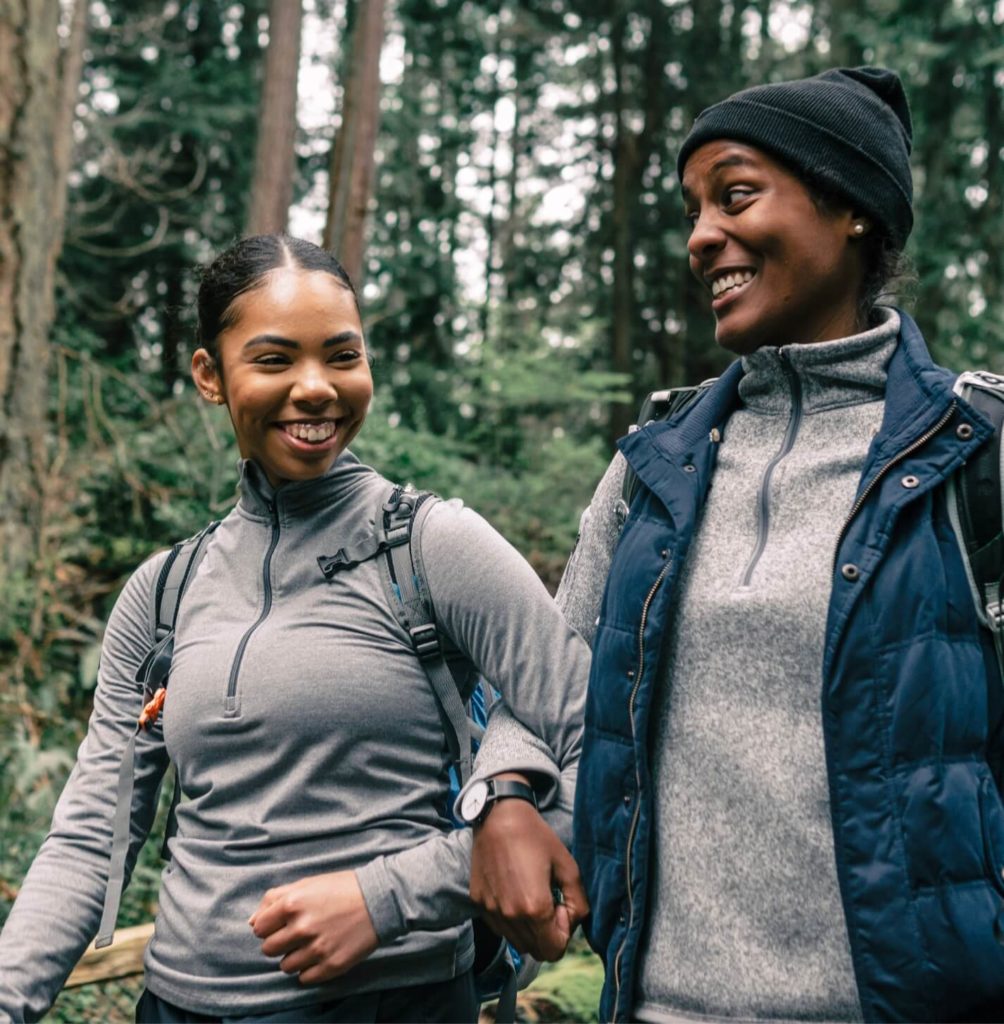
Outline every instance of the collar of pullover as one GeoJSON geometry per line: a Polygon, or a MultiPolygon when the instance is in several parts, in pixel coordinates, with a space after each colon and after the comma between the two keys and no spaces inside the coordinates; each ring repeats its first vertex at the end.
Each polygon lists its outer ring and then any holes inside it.
{"type": "Polygon", "coordinates": [[[769,414],[787,414],[791,406],[794,374],[800,386],[802,410],[808,413],[883,399],[885,391],[888,364],[896,347],[900,325],[899,315],[893,308],[877,307],[878,322],[870,330],[845,338],[823,342],[761,348],[742,359],[744,374],[739,383],[739,396],[744,406],[755,412],[769,414]]]}
{"type": "Polygon", "coordinates": [[[272,486],[260,466],[252,460],[244,459],[239,464],[239,508],[252,516],[270,518],[275,510],[285,518],[306,515],[320,507],[347,500],[374,473],[371,468],[362,464],[350,451],[344,451],[324,475],[315,479],[282,483],[277,488],[272,486]]]}

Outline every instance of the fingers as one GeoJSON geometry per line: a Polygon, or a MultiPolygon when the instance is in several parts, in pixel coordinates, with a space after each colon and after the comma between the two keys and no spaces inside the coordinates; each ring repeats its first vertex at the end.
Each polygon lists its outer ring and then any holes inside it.
{"type": "Polygon", "coordinates": [[[294,927],[286,926],[267,936],[261,946],[262,952],[268,957],[281,956],[299,948],[309,943],[310,937],[294,927]]]}
{"type": "Polygon", "coordinates": [[[492,930],[503,937],[522,953],[527,953],[539,961],[556,961],[564,954],[571,932],[568,924],[569,916],[564,907],[556,907],[549,896],[547,903],[528,908],[509,907],[505,913],[497,911],[484,911],[482,917],[492,930]]]}
{"type": "Polygon", "coordinates": [[[288,910],[284,902],[277,898],[266,906],[263,902],[250,918],[249,923],[255,935],[259,938],[263,939],[271,935],[286,924],[289,916],[288,910]]]}
{"type": "Polygon", "coordinates": [[[569,935],[589,914],[589,905],[578,866],[572,855],[562,848],[563,855],[557,856],[552,866],[554,882],[562,893],[562,903],[567,913],[569,922],[569,935]]]}

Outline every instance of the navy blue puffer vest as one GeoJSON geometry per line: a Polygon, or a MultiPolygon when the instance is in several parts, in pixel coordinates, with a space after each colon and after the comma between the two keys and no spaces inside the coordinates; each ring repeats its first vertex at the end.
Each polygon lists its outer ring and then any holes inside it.
{"type": "MultiPolygon", "coordinates": [[[[952,393],[953,375],[932,363],[917,326],[903,313],[900,343],[889,367],[884,422],[872,443],[855,505],[837,544],[820,689],[836,861],[861,1005],[867,1021],[1004,1020],[1004,948],[998,940],[1004,918],[1004,813],[999,793],[1001,684],[991,642],[977,622],[962,560],[947,516],[944,482],[991,434],[989,423],[952,393]]],[[[586,880],[592,912],[587,935],[607,964],[600,1019],[626,1021],[631,1015],[653,850],[648,732],[659,660],[670,620],[672,597],[715,466],[714,428],[722,429],[736,403],[741,366],[736,362],[700,400],[669,423],[653,424],[621,441],[621,448],[643,485],[623,531],[606,588],[595,643],[576,801],[575,852],[586,880]]],[[[742,623],[725,642],[743,643],[742,623]]]]}

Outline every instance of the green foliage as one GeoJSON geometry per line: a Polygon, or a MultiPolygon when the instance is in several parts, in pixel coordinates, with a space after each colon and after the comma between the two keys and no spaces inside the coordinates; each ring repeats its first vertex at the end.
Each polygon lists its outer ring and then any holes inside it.
{"type": "MultiPolygon", "coordinates": [[[[569,0],[403,0],[395,7],[388,48],[401,70],[386,76],[362,298],[369,346],[376,356],[377,400],[356,453],[390,477],[463,500],[485,516],[524,553],[549,585],[555,586],[583,508],[610,455],[609,410],[655,387],[696,381],[717,372],[728,358],[714,347],[707,298],[690,276],[674,156],[696,112],[743,85],[812,73],[835,64],[885,63],[903,73],[915,121],[916,227],[909,251],[917,270],[912,307],[938,358],[950,366],[1004,368],[1004,12],[983,0],[830,0],[694,0],[573,3],[569,0]],[[627,357],[614,359],[614,339],[627,332],[627,357]]],[[[89,712],[104,621],[126,577],[144,557],[226,513],[234,497],[237,456],[224,412],[195,404],[183,371],[192,347],[195,268],[241,233],[250,183],[261,65],[264,0],[103,0],[92,3],[53,340],[50,472],[39,506],[42,552],[30,574],[0,579],[0,920],[43,836],[89,712]]],[[[560,1019],[595,1019],[595,961],[581,951],[537,982],[560,1019]]],[[[301,139],[299,194],[324,195],[330,125],[301,139]]],[[[152,914],[159,869],[154,842],[146,848],[122,914],[127,924],[152,914]]],[[[306,3],[323,35],[340,32],[355,4],[306,3]]],[[[62,1019],[100,1017],[101,1001],[85,993],[68,996],[62,1019]]],[[[345,52],[315,51],[304,59],[344,66],[345,52]]]]}
{"type": "Polygon", "coordinates": [[[565,1021],[594,1022],[599,1020],[598,1011],[603,978],[603,962],[588,948],[583,939],[574,940],[564,958],[556,963],[543,965],[540,974],[521,999],[531,1011],[520,1015],[521,1019],[544,1021],[565,1021]]]}

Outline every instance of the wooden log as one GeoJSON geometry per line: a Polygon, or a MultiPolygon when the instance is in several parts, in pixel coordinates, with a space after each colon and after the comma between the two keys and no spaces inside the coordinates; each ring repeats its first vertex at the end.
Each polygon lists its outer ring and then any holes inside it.
{"type": "Polygon", "coordinates": [[[152,922],[147,924],[116,930],[112,945],[101,949],[95,949],[92,942],[65,983],[64,988],[69,988],[143,974],[143,955],[147,944],[153,933],[154,926],[152,922]]]}

